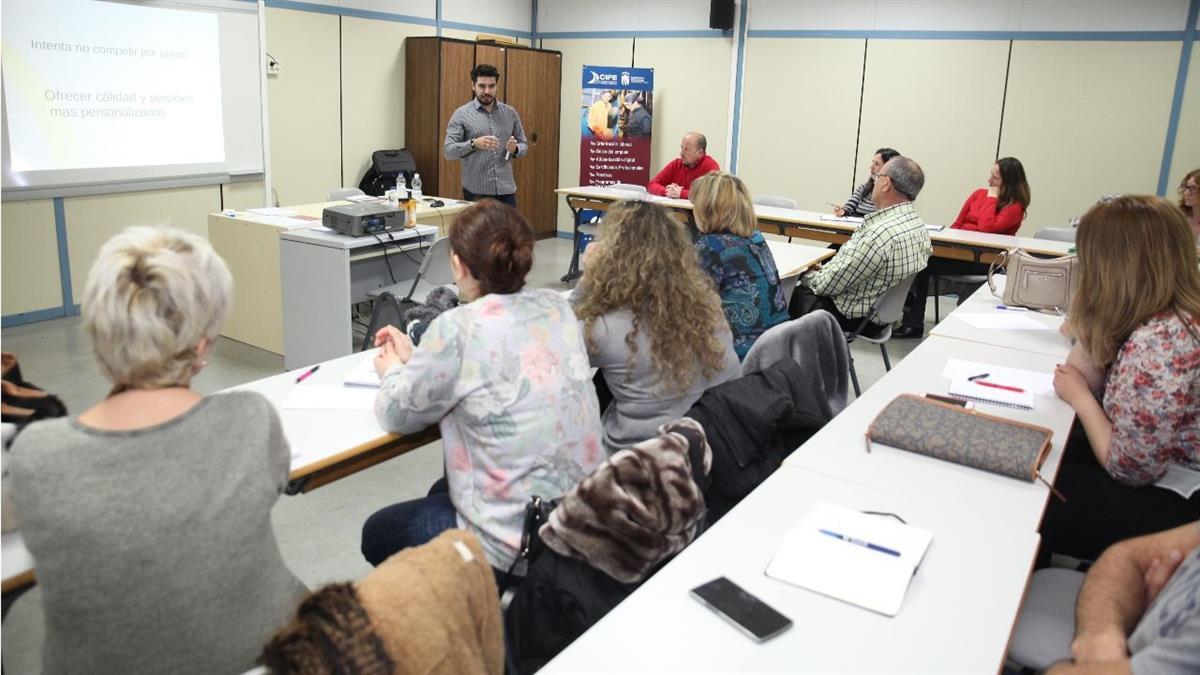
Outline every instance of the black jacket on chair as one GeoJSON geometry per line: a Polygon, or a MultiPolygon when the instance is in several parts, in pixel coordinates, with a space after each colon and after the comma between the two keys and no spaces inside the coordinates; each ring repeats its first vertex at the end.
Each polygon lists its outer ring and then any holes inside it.
{"type": "Polygon", "coordinates": [[[708,389],[686,415],[703,425],[713,453],[712,469],[706,485],[702,485],[709,514],[708,523],[713,524],[776,470],[785,458],[829,421],[811,411],[798,408],[796,402],[808,400],[806,379],[802,368],[793,360],[783,360],[765,369],[708,389]]]}

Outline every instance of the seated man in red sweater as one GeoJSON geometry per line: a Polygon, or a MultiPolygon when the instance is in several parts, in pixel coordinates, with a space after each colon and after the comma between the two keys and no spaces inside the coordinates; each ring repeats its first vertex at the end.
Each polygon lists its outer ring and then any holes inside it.
{"type": "Polygon", "coordinates": [[[688,199],[690,184],[697,178],[720,169],[718,163],[706,154],[707,141],[704,135],[693,131],[685,134],[681,140],[679,157],[671,161],[647,186],[648,193],[677,199],[688,199]]]}

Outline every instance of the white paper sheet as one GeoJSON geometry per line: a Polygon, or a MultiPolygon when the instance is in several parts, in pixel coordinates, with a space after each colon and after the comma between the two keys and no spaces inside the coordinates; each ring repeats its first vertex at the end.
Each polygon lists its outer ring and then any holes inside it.
{"type": "Polygon", "coordinates": [[[844,507],[822,502],[794,529],[786,534],[775,557],[764,572],[770,577],[893,617],[900,611],[908,586],[932,539],[931,531],[903,524],[889,517],[865,514],[844,507]],[[895,555],[825,534],[822,529],[899,552],[895,555]]]}
{"type": "Polygon", "coordinates": [[[1189,499],[1193,493],[1200,489],[1200,471],[1176,464],[1169,464],[1166,474],[1154,485],[1175,492],[1185,499],[1189,499]]]}
{"type": "Polygon", "coordinates": [[[248,212],[260,215],[269,216],[294,216],[299,214],[293,209],[278,207],[262,207],[260,208],[248,209],[248,212]]]}
{"type": "Polygon", "coordinates": [[[372,410],[378,390],[367,387],[349,387],[338,385],[310,385],[301,383],[292,388],[281,406],[282,409],[321,410],[372,410]]]}
{"type": "Polygon", "coordinates": [[[953,380],[957,378],[967,378],[984,373],[988,374],[987,380],[1024,389],[1032,394],[1040,396],[1055,396],[1053,385],[1053,373],[1026,370],[952,358],[947,361],[941,376],[953,380]]]}
{"type": "Polygon", "coordinates": [[[830,215],[821,215],[820,218],[822,221],[833,222],[854,223],[859,224],[863,223],[864,218],[858,217],[841,217],[830,215]]]}
{"type": "Polygon", "coordinates": [[[988,330],[1040,330],[1045,331],[1054,330],[1050,326],[1032,319],[1027,313],[1002,310],[994,313],[976,313],[954,312],[950,314],[951,318],[963,321],[976,328],[988,330]]]}
{"type": "Polygon", "coordinates": [[[260,223],[293,229],[320,226],[322,221],[316,218],[293,217],[277,216],[260,216],[254,219],[260,223]]]}
{"type": "Polygon", "coordinates": [[[375,350],[368,355],[363,357],[356,367],[349,372],[343,380],[343,384],[348,386],[365,387],[371,387],[377,389],[381,386],[381,381],[375,369],[374,362],[375,350]]]}

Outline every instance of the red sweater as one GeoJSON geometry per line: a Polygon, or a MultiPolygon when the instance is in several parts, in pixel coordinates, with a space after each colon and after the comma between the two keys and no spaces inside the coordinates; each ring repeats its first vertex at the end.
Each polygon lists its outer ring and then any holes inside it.
{"type": "Polygon", "coordinates": [[[1018,202],[1012,203],[996,212],[997,198],[988,196],[986,188],[981,188],[972,193],[965,202],[957,218],[952,225],[951,229],[961,229],[1008,235],[1015,235],[1024,218],[1024,207],[1018,202]]]}
{"type": "Polygon", "coordinates": [[[690,185],[696,178],[715,171],[720,171],[719,164],[706,153],[694,167],[686,167],[678,157],[669,163],[650,183],[647,188],[652,195],[666,196],[666,187],[673,183],[682,187],[681,198],[688,198],[690,185]]]}

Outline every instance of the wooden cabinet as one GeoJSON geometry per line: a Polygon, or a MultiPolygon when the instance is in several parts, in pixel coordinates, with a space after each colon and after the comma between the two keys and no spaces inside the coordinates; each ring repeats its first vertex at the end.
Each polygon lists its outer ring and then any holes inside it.
{"type": "Polygon", "coordinates": [[[554,236],[556,231],[557,206],[555,190],[558,174],[561,67],[561,53],[506,45],[502,46],[447,38],[411,37],[406,40],[406,84],[405,145],[411,151],[424,183],[425,194],[462,198],[461,162],[445,160],[442,150],[447,125],[454,110],[473,98],[469,72],[477,63],[491,63],[500,71],[497,98],[514,107],[520,116],[528,141],[528,154],[513,161],[518,207],[539,236],[554,236]]]}

